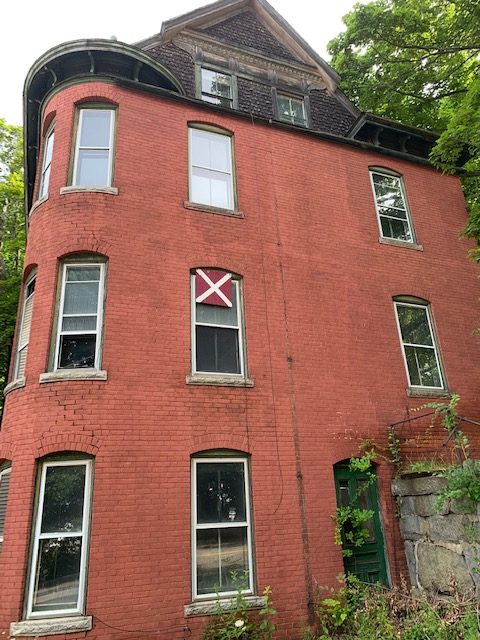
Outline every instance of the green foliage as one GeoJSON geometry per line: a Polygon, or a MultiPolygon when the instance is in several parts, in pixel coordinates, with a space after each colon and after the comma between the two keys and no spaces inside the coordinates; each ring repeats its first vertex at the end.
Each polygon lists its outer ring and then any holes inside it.
{"type": "Polygon", "coordinates": [[[5,385],[9,361],[10,349],[13,336],[23,264],[25,241],[25,216],[23,200],[23,174],[22,135],[21,128],[7,124],[4,120],[0,119],[0,413],[2,408],[3,398],[2,390],[5,385]]]}
{"type": "Polygon", "coordinates": [[[229,611],[225,611],[222,605],[223,601],[217,594],[216,615],[204,628],[202,640],[236,640],[240,638],[247,640],[269,640],[275,632],[275,626],[272,621],[272,617],[276,614],[271,602],[271,590],[268,585],[263,591],[264,605],[260,610],[256,611],[249,609],[247,600],[244,594],[245,577],[232,572],[232,580],[237,589],[234,599],[233,606],[229,606],[229,611]]]}
{"type": "Polygon", "coordinates": [[[406,465],[402,468],[402,475],[407,474],[422,474],[426,473],[431,474],[445,471],[450,465],[447,464],[441,461],[424,459],[426,460],[420,460],[410,463],[406,465]]]}
{"type": "Polygon", "coordinates": [[[325,588],[320,588],[316,605],[317,623],[317,632],[309,635],[307,640],[477,640],[480,636],[480,629],[478,621],[475,602],[463,601],[458,597],[450,603],[431,596],[416,598],[405,585],[390,590],[378,585],[367,585],[350,576],[345,580],[345,584],[337,590],[327,589],[327,596],[324,597],[325,588]]]}
{"type": "Polygon", "coordinates": [[[451,466],[445,471],[439,474],[447,480],[447,487],[440,495],[438,499],[438,505],[440,509],[448,499],[455,500],[458,509],[467,512],[471,510],[473,506],[480,503],[480,460],[466,459],[461,466],[451,466]]]}
{"type": "MultiPolygon", "coordinates": [[[[374,0],[366,4],[358,4],[343,18],[347,29],[328,44],[332,66],[341,74],[343,91],[362,109],[412,125],[436,130],[442,134],[432,154],[432,162],[443,171],[453,173],[471,156],[464,169],[470,177],[462,180],[471,217],[464,233],[480,241],[480,103],[480,5],[478,0],[374,0]]],[[[480,259],[480,249],[474,252],[475,259],[480,259]]]]}

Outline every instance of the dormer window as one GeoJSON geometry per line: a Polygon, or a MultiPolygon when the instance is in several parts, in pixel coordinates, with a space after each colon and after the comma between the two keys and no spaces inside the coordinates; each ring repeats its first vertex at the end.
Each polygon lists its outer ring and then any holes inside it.
{"type": "Polygon", "coordinates": [[[304,126],[307,126],[307,121],[306,117],[305,104],[303,98],[294,97],[283,94],[277,94],[277,111],[279,120],[293,124],[304,126]]]}
{"type": "Polygon", "coordinates": [[[201,96],[202,100],[214,104],[230,108],[233,108],[233,84],[231,75],[209,69],[201,68],[201,96]]]}

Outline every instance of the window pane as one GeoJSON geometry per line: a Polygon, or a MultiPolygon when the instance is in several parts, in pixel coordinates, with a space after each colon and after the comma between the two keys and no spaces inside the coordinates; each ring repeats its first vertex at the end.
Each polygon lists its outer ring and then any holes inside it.
{"type": "Polygon", "coordinates": [[[240,373],[240,366],[238,336],[238,329],[226,329],[214,327],[209,327],[196,325],[196,371],[226,373],[240,373]]]}
{"type": "Polygon", "coordinates": [[[109,182],[108,178],[109,170],[109,150],[90,150],[80,149],[78,153],[77,166],[77,172],[75,180],[75,185],[82,186],[108,186],[109,182]]]}
{"type": "Polygon", "coordinates": [[[203,594],[236,590],[236,586],[232,580],[232,571],[241,574],[248,570],[247,531],[246,527],[211,530],[197,530],[197,594],[203,594]]]}
{"type": "Polygon", "coordinates": [[[76,336],[65,335],[60,338],[59,368],[79,368],[88,367],[93,368],[95,364],[96,335],[76,336]]]}
{"type": "Polygon", "coordinates": [[[421,386],[421,381],[420,374],[415,352],[416,352],[416,347],[405,346],[405,355],[407,363],[408,373],[409,371],[410,384],[414,386],[421,386]]]}
{"type": "Polygon", "coordinates": [[[196,167],[192,167],[191,176],[191,197],[192,201],[213,206],[224,208],[233,208],[232,183],[231,175],[196,167]]]}
{"type": "Polygon", "coordinates": [[[375,184],[375,192],[378,206],[393,207],[405,209],[405,203],[399,185],[397,185],[393,188],[386,184],[375,184]]]}
{"type": "Polygon", "coordinates": [[[64,314],[90,313],[97,313],[98,299],[99,282],[67,282],[65,288],[65,293],[63,311],[64,314]]]}
{"type": "Polygon", "coordinates": [[[74,331],[78,333],[85,331],[95,331],[97,323],[97,316],[77,316],[75,317],[67,317],[63,318],[62,325],[62,331],[74,331]]]}
{"type": "Polygon", "coordinates": [[[231,172],[230,151],[230,137],[225,135],[215,134],[211,134],[210,145],[210,161],[209,166],[212,170],[230,173],[231,172]]]}
{"type": "Polygon", "coordinates": [[[427,312],[426,308],[422,307],[407,306],[397,305],[398,314],[402,338],[404,342],[413,344],[433,346],[433,342],[428,321],[427,312]]]}
{"type": "Polygon", "coordinates": [[[39,540],[39,546],[38,559],[32,610],[35,612],[57,610],[72,609],[77,607],[79,591],[79,580],[82,539],[78,537],[69,537],[67,538],[55,538],[48,540],[39,540]]]}
{"type": "Polygon", "coordinates": [[[50,174],[50,167],[49,165],[43,176],[43,178],[41,184],[41,190],[38,197],[42,198],[48,194],[48,190],[50,174]]]}
{"type": "Polygon", "coordinates": [[[201,76],[202,74],[202,92],[205,93],[214,94],[229,99],[231,98],[231,76],[206,69],[202,69],[201,76]]]}
{"type": "Polygon", "coordinates": [[[70,465],[68,466],[53,466],[47,467],[41,529],[42,533],[57,532],[81,532],[82,528],[86,465],[70,465]]]}
{"type": "Polygon", "coordinates": [[[82,117],[80,141],[80,147],[109,147],[110,141],[110,127],[112,111],[104,109],[99,110],[93,109],[84,109],[82,112],[82,117]]]}
{"type": "Polygon", "coordinates": [[[197,463],[197,523],[232,522],[246,522],[245,480],[244,475],[244,466],[242,462],[234,463],[197,463]]]}
{"type": "Polygon", "coordinates": [[[100,280],[100,267],[96,265],[94,266],[68,266],[66,272],[66,278],[68,282],[85,281],[96,281],[100,280]]]}
{"type": "Polygon", "coordinates": [[[230,148],[230,137],[228,136],[198,129],[191,129],[191,161],[193,166],[201,167],[224,172],[231,173],[230,148]]]}
{"type": "Polygon", "coordinates": [[[54,132],[52,131],[48,137],[46,144],[44,155],[44,167],[46,167],[50,165],[52,158],[53,148],[54,136],[54,132]]]}
{"type": "Polygon", "coordinates": [[[434,349],[415,347],[422,386],[426,386],[441,387],[441,380],[435,355],[434,349]]]}
{"type": "Polygon", "coordinates": [[[205,323],[214,324],[237,326],[237,286],[234,281],[232,284],[232,307],[224,307],[208,304],[204,304],[200,303],[196,304],[196,321],[205,323]]]}
{"type": "Polygon", "coordinates": [[[405,210],[401,209],[389,208],[385,206],[381,206],[379,209],[379,213],[381,216],[385,216],[393,218],[397,218],[401,220],[407,220],[407,215],[405,210]]]}
{"type": "Polygon", "coordinates": [[[406,220],[395,219],[391,218],[384,217],[380,217],[382,232],[383,237],[397,239],[412,242],[412,237],[406,220]]]}

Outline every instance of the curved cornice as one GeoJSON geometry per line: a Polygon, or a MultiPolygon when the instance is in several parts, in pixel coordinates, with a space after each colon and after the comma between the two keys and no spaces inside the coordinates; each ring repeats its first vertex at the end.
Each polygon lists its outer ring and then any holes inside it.
{"type": "Polygon", "coordinates": [[[183,95],[187,94],[177,78],[165,67],[146,53],[130,45],[111,40],[95,39],[87,39],[67,42],[50,49],[33,64],[26,77],[24,88],[24,120],[26,200],[26,210],[28,211],[32,203],[40,134],[39,120],[42,108],[47,98],[61,86],[73,82],[106,79],[121,79],[144,85],[162,88],[183,95]]]}

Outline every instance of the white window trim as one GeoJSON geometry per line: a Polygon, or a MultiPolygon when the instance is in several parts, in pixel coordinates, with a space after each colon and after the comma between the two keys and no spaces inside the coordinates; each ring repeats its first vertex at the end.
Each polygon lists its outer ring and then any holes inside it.
{"type": "Polygon", "coordinates": [[[432,390],[445,390],[445,381],[438,353],[438,347],[436,335],[434,331],[431,318],[430,305],[426,304],[403,302],[395,299],[394,304],[394,309],[398,333],[408,382],[411,389],[432,390]],[[438,386],[413,385],[411,382],[405,350],[405,346],[409,346],[433,349],[440,379],[442,385],[438,386]],[[398,311],[399,306],[420,308],[425,310],[433,346],[429,345],[424,345],[409,343],[404,343],[402,335],[398,311]]]}
{"type": "Polygon", "coordinates": [[[75,150],[71,186],[78,187],[94,187],[98,186],[103,187],[111,187],[112,183],[113,165],[113,149],[116,113],[116,109],[107,107],[97,106],[87,106],[79,108],[78,124],[76,132],[75,145],[75,150]],[[78,156],[81,149],[100,150],[109,150],[108,165],[107,184],[77,185],[78,156]],[[80,147],[81,132],[82,130],[84,112],[94,110],[100,110],[109,111],[111,114],[110,122],[109,143],[108,147],[97,146],[91,147],[80,147]]]}
{"type": "Polygon", "coordinates": [[[27,349],[27,358],[28,356],[28,348],[31,329],[31,322],[33,314],[33,309],[35,290],[27,297],[26,294],[29,286],[36,278],[36,273],[33,273],[25,282],[23,290],[24,296],[22,307],[21,322],[20,320],[17,346],[15,354],[15,359],[13,381],[19,380],[22,376],[19,375],[20,356],[21,351],[27,349]],[[19,342],[23,331],[25,316],[25,310],[27,302],[32,300],[32,315],[30,319],[30,326],[27,341],[23,343],[19,342]]]}
{"type": "Polygon", "coordinates": [[[51,166],[53,158],[53,153],[54,139],[55,127],[53,122],[48,129],[44,139],[43,159],[38,192],[38,200],[42,200],[42,201],[48,197],[48,193],[49,185],[50,181],[51,171],[50,172],[48,181],[46,186],[46,190],[44,193],[45,185],[45,175],[47,171],[51,166]],[[52,152],[50,162],[46,165],[46,154],[50,140],[52,137],[52,152]]]}
{"type": "Polygon", "coordinates": [[[40,479],[40,489],[37,509],[35,519],[34,538],[31,559],[30,575],[28,583],[27,614],[27,619],[55,617],[63,617],[70,614],[81,614],[84,610],[86,579],[86,570],[89,542],[90,512],[92,493],[92,460],[73,459],[69,460],[46,462],[42,464],[40,479]],[[79,574],[79,584],[77,606],[71,609],[65,609],[33,612],[33,600],[38,559],[39,539],[74,537],[82,537],[82,545],[79,574]],[[40,534],[43,509],[47,468],[59,466],[81,466],[85,466],[85,478],[82,532],[51,532],[47,534],[40,534]]]}
{"type": "Polygon", "coordinates": [[[370,167],[369,172],[371,186],[377,218],[377,222],[379,229],[379,235],[381,239],[389,240],[408,245],[416,245],[417,242],[407,198],[403,177],[396,172],[370,167]],[[384,235],[381,223],[381,218],[386,216],[382,216],[379,211],[379,209],[373,176],[375,174],[387,177],[398,179],[406,214],[406,220],[411,239],[409,240],[405,240],[401,238],[394,238],[384,235]]]}
{"type": "MultiPolygon", "coordinates": [[[[247,457],[213,457],[192,457],[192,534],[191,538],[192,542],[192,594],[193,600],[210,600],[217,597],[217,592],[213,592],[206,594],[197,594],[197,565],[196,542],[196,531],[202,529],[235,528],[247,528],[248,588],[242,591],[246,594],[254,594],[254,588],[252,537],[250,494],[249,466],[247,457]],[[242,463],[244,468],[244,484],[245,498],[246,520],[241,523],[211,523],[197,524],[197,466],[203,463],[242,463]]],[[[234,590],[232,591],[222,592],[218,595],[222,598],[228,598],[235,595],[238,591],[234,590]]]]}
{"type": "MultiPolygon", "coordinates": [[[[59,361],[61,335],[96,335],[95,354],[95,363],[93,369],[100,370],[101,350],[101,346],[103,330],[104,301],[105,281],[105,262],[82,262],[66,262],[62,263],[61,285],[61,292],[59,305],[56,331],[54,363],[53,371],[64,371],[68,369],[58,367],[59,361]],[[97,326],[96,330],[88,330],[83,332],[73,331],[62,331],[63,308],[65,295],[67,267],[100,267],[100,276],[97,305],[97,326]]],[[[78,369],[90,370],[93,368],[86,367],[78,369]]],[[[83,314],[76,314],[78,316],[83,314]]],[[[91,314],[84,314],[90,316],[91,314]]]]}
{"type": "Polygon", "coordinates": [[[188,164],[189,186],[189,202],[211,208],[222,209],[226,211],[236,211],[236,186],[234,176],[234,169],[232,135],[226,132],[218,131],[213,131],[206,127],[194,126],[188,126],[188,164]],[[195,131],[200,131],[213,135],[222,136],[228,140],[229,150],[229,172],[222,171],[201,165],[193,165],[192,155],[193,137],[195,131]],[[227,207],[222,207],[214,203],[197,202],[192,196],[192,170],[194,166],[210,172],[213,174],[220,174],[230,176],[231,201],[227,207]]]}
{"type": "MultiPolygon", "coordinates": [[[[11,467],[7,467],[1,470],[0,471],[0,485],[1,483],[3,478],[11,473],[11,467]]],[[[0,531],[0,545],[3,543],[4,539],[4,535],[0,531]]],[[[7,493],[7,507],[8,505],[8,501],[9,497],[7,493]]]]}
{"type": "Polygon", "coordinates": [[[243,303],[243,293],[241,283],[241,279],[237,278],[232,275],[232,286],[236,287],[237,323],[238,326],[230,325],[215,324],[196,321],[195,273],[191,273],[191,341],[192,347],[191,351],[192,361],[192,376],[206,376],[214,378],[218,377],[239,379],[243,380],[246,376],[245,367],[245,350],[243,324],[243,315],[242,311],[243,303]],[[214,372],[197,370],[196,363],[196,325],[232,329],[237,330],[238,334],[238,342],[240,369],[239,373],[214,372]]]}

